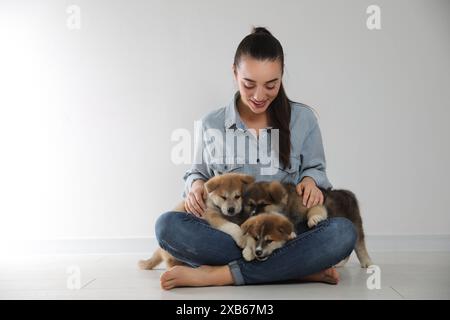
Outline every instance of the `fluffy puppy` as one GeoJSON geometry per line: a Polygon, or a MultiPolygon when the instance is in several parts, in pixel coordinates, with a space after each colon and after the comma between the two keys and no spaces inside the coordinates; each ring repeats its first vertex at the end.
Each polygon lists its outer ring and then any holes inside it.
{"type": "MultiPolygon", "coordinates": [[[[244,213],[242,209],[243,199],[242,195],[245,187],[254,182],[253,176],[236,173],[228,173],[221,175],[215,176],[207,181],[204,185],[204,197],[206,208],[203,217],[211,226],[228,234],[232,237],[239,247],[243,248],[245,245],[245,240],[240,225],[249,216],[244,213]]],[[[140,269],[152,269],[164,260],[169,268],[178,264],[183,264],[161,248],[158,248],[150,259],[138,261],[140,269]]],[[[186,212],[184,199],[174,210],[179,211],[186,212]]]]}
{"type": "Polygon", "coordinates": [[[267,182],[264,181],[253,183],[247,187],[244,196],[244,212],[252,216],[264,212],[281,213],[285,214],[294,225],[305,220],[309,228],[316,226],[321,221],[327,219],[327,209],[322,205],[317,205],[308,209],[303,203],[303,198],[297,194],[296,189],[294,184],[283,184],[277,181],[267,182]]]}
{"type": "MultiPolygon", "coordinates": [[[[330,217],[344,217],[353,222],[357,232],[357,240],[354,249],[362,268],[366,268],[373,264],[373,263],[368,253],[365,242],[365,237],[362,219],[359,206],[358,201],[354,193],[348,190],[338,189],[334,190],[322,190],[325,199],[324,204],[330,217]]],[[[348,261],[349,257],[348,257],[338,264],[338,266],[343,266],[348,261]]]]}
{"type": "MultiPolygon", "coordinates": [[[[325,190],[321,189],[324,195],[324,202],[323,206],[316,206],[308,209],[303,206],[303,198],[297,194],[295,185],[290,183],[281,183],[276,180],[271,182],[260,182],[254,183],[248,187],[244,196],[244,211],[251,215],[257,214],[260,212],[277,212],[285,214],[295,225],[300,222],[307,221],[308,227],[312,227],[328,217],[344,217],[350,220],[356,228],[357,234],[357,239],[355,251],[362,267],[366,268],[373,263],[368,254],[365,243],[365,238],[359,206],[356,196],[350,191],[346,190],[325,190]]],[[[337,265],[340,266],[344,265],[349,256],[337,265]]]]}
{"type": "Polygon", "coordinates": [[[283,246],[287,241],[296,237],[294,230],[294,225],[290,222],[288,218],[280,214],[274,213],[262,213],[248,219],[241,225],[246,241],[246,245],[242,253],[245,260],[250,261],[256,258],[257,260],[262,261],[266,260],[273,251],[283,246]]]}

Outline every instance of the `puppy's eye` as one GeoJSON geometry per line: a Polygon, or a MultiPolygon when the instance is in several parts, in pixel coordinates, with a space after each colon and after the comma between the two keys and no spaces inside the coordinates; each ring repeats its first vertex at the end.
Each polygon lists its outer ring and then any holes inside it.
{"type": "Polygon", "coordinates": [[[222,199],[225,200],[227,199],[225,196],[221,196],[222,199]]]}
{"type": "Polygon", "coordinates": [[[273,240],[269,239],[268,238],[265,242],[267,243],[265,244],[269,244],[273,242],[273,240]]]}
{"type": "Polygon", "coordinates": [[[235,198],[236,199],[240,199],[241,196],[240,195],[236,195],[235,198]]]}
{"type": "Polygon", "coordinates": [[[264,203],[259,203],[258,206],[263,207],[267,206],[270,204],[264,203]]]}

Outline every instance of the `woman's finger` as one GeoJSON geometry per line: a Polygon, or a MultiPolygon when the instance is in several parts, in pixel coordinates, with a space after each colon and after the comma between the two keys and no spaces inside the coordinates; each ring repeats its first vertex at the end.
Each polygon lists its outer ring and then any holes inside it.
{"type": "Polygon", "coordinates": [[[203,199],[202,194],[202,193],[198,192],[200,193],[194,193],[195,198],[197,202],[201,208],[202,209],[201,211],[203,214],[203,212],[206,208],[206,206],[203,199]]]}
{"type": "Polygon", "coordinates": [[[193,213],[190,206],[189,201],[189,197],[187,197],[185,203],[185,209],[187,213],[193,214],[193,213]]]}
{"type": "Polygon", "coordinates": [[[308,201],[309,201],[310,195],[311,193],[311,189],[307,188],[306,187],[303,193],[303,205],[306,206],[308,201]]]}
{"type": "Polygon", "coordinates": [[[324,204],[324,197],[322,192],[320,192],[320,197],[319,195],[320,199],[319,204],[322,205],[324,204]]]}
{"type": "Polygon", "coordinates": [[[313,189],[311,192],[310,198],[308,202],[307,208],[310,208],[315,205],[315,204],[318,199],[318,194],[316,189],[313,189]]]}
{"type": "Polygon", "coordinates": [[[189,196],[188,200],[189,210],[190,213],[196,215],[194,216],[199,216],[199,213],[198,213],[196,208],[194,207],[192,199],[192,196],[189,196]]]}
{"type": "Polygon", "coordinates": [[[196,198],[195,197],[195,193],[191,198],[191,204],[196,213],[196,215],[200,217],[202,216],[203,210],[198,203],[196,198]]]}
{"type": "Polygon", "coordinates": [[[315,199],[315,200],[312,205],[312,207],[319,205],[320,201],[320,196],[317,196],[315,199]]]}
{"type": "Polygon", "coordinates": [[[303,190],[302,190],[304,186],[303,187],[303,183],[302,185],[301,183],[297,185],[296,190],[298,195],[301,196],[302,196],[302,194],[303,190]]]}

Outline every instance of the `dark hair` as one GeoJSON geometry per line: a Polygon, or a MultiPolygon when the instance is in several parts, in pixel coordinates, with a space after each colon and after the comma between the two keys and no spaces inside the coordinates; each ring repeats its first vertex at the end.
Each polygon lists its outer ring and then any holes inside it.
{"type": "MultiPolygon", "coordinates": [[[[260,60],[272,60],[270,61],[280,60],[283,75],[284,71],[284,56],[283,49],[279,41],[264,27],[254,27],[251,34],[247,35],[239,44],[234,57],[234,66],[238,66],[242,56],[248,56],[260,60]]],[[[290,153],[291,149],[290,128],[289,129],[291,114],[290,101],[286,95],[282,82],[278,94],[268,108],[269,118],[269,125],[276,129],[279,129],[279,156],[284,168],[290,167],[290,153]]]]}

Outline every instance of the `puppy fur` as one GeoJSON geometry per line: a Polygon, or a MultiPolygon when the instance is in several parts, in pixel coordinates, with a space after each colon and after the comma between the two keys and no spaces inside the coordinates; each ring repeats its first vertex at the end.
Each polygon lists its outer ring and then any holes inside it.
{"type": "Polygon", "coordinates": [[[273,251],[283,246],[287,241],[296,237],[294,230],[294,226],[288,218],[280,214],[274,213],[262,213],[248,219],[241,225],[246,241],[246,245],[242,253],[245,260],[250,261],[254,260],[255,258],[260,261],[266,260],[273,251]]]}
{"type": "MultiPolygon", "coordinates": [[[[363,228],[358,202],[355,195],[351,191],[345,190],[325,190],[321,189],[324,195],[324,204],[310,208],[309,210],[304,206],[302,197],[297,194],[295,184],[289,183],[281,183],[276,180],[271,182],[259,182],[251,184],[246,190],[244,197],[244,210],[252,216],[261,212],[277,212],[285,214],[294,225],[305,220],[310,228],[329,217],[344,217],[353,222],[357,232],[357,242],[355,246],[355,251],[362,267],[366,268],[373,263],[367,251],[364,239],[365,238],[363,228]]],[[[337,265],[342,267],[348,259],[348,257],[337,265]]]]}
{"type": "Polygon", "coordinates": [[[244,196],[244,211],[251,216],[264,212],[281,213],[285,214],[294,225],[298,223],[306,220],[309,228],[316,226],[321,221],[327,219],[327,209],[322,205],[317,205],[308,209],[303,203],[303,198],[297,194],[295,184],[283,184],[277,181],[267,182],[263,181],[251,184],[246,189],[244,196]]]}
{"type": "MultiPolygon", "coordinates": [[[[221,175],[215,176],[207,181],[204,185],[204,197],[206,208],[203,217],[211,226],[228,234],[232,237],[239,247],[244,248],[246,241],[240,226],[249,216],[244,213],[242,209],[243,205],[243,191],[246,186],[254,182],[253,176],[236,173],[228,173],[221,175]]],[[[138,264],[141,269],[152,269],[164,260],[168,268],[184,263],[177,260],[166,251],[159,247],[149,260],[141,260],[138,264]]],[[[174,210],[186,212],[184,199],[181,203],[176,206],[174,210]]]]}

